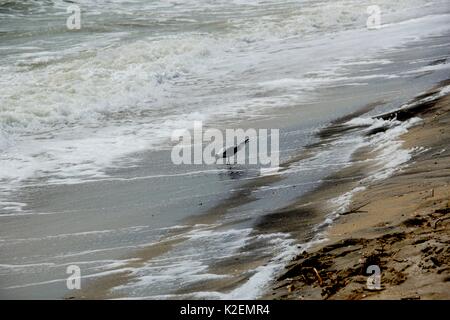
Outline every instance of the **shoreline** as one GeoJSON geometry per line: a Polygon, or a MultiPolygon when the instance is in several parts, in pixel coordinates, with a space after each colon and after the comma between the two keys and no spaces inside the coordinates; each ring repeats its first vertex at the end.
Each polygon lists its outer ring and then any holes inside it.
{"type": "Polygon", "coordinates": [[[410,103],[414,97],[449,78],[450,26],[450,7],[445,0],[387,1],[379,3],[381,11],[370,14],[366,9],[373,4],[354,0],[325,3],[281,1],[234,2],[188,1],[164,4],[139,0],[130,2],[118,0],[111,7],[83,1],[81,31],[70,30],[62,17],[68,4],[43,1],[0,3],[3,45],[0,57],[2,92],[0,96],[0,247],[0,299],[221,299],[261,299],[289,262],[302,251],[325,245],[326,230],[344,213],[352,195],[372,181],[382,179],[409,159],[409,151],[401,149],[400,135],[415,124],[407,121],[393,121],[383,114],[410,103]],[[244,134],[267,132],[271,137],[257,141],[258,158],[247,147],[245,164],[234,166],[206,161],[188,164],[175,162],[176,146],[188,145],[205,156],[213,141],[226,148],[227,129],[241,129],[244,134]],[[69,286],[70,271],[79,270],[79,286],[69,286]],[[378,14],[382,14],[378,29],[368,24],[378,14]],[[197,122],[202,122],[202,140],[193,131],[197,122]],[[222,143],[206,132],[224,134],[222,143]],[[274,131],[278,132],[278,143],[271,144],[274,131]]]}
{"type": "MultiPolygon", "coordinates": [[[[448,218],[450,181],[450,133],[448,129],[450,120],[450,95],[446,94],[436,98],[432,97],[449,82],[444,80],[440,85],[413,100],[407,108],[376,116],[385,120],[394,118],[403,121],[416,117],[422,118],[421,123],[412,127],[401,136],[402,148],[417,150],[409,161],[387,178],[371,182],[352,193],[349,205],[330,226],[325,228],[326,238],[295,257],[273,283],[262,299],[449,299],[450,263],[450,227],[448,218]],[[367,267],[375,264],[381,269],[381,289],[370,289],[367,285],[367,267]]],[[[349,190],[355,190],[367,174],[367,168],[362,160],[367,158],[369,150],[358,150],[354,155],[352,165],[330,178],[330,183],[325,184],[291,207],[289,220],[295,220],[295,216],[309,210],[320,212],[330,212],[329,201],[349,190]]]]}
{"type": "MultiPolygon", "coordinates": [[[[337,224],[328,229],[329,223],[325,225],[323,221],[335,208],[329,204],[334,199],[350,192],[359,186],[361,180],[370,178],[374,171],[369,169],[377,164],[367,164],[368,158],[378,159],[378,155],[373,155],[370,147],[362,147],[353,154],[350,166],[345,167],[322,180],[321,185],[305,194],[292,204],[284,208],[260,217],[256,222],[252,235],[256,236],[281,232],[285,234],[290,234],[300,248],[302,243],[309,243],[305,248],[309,250],[312,246],[312,254],[336,241],[344,240],[345,245],[349,245],[345,237],[333,236],[332,230],[348,217],[355,216],[345,212],[339,219],[337,224]],[[324,242],[324,230],[328,230],[329,241],[324,242]]],[[[130,271],[144,265],[169,250],[172,246],[182,243],[186,238],[181,234],[175,232],[160,243],[146,247],[126,257],[130,262],[120,267],[109,275],[95,281],[76,295],[66,295],[64,299],[96,299],[105,298],[120,299],[125,297],[120,294],[111,292],[111,288],[136,281],[130,271]]],[[[223,278],[202,282],[177,291],[174,296],[182,296],[191,294],[196,291],[203,292],[221,292],[236,289],[249,280],[246,270],[250,270],[267,263],[250,257],[232,260],[210,266],[209,271],[215,274],[232,276],[229,278],[223,278]]],[[[204,214],[188,218],[184,222],[188,229],[193,229],[195,225],[213,224],[230,209],[237,208],[244,204],[252,202],[251,191],[265,185],[271,185],[274,181],[283,180],[280,175],[262,177],[256,180],[251,180],[245,187],[221,204],[209,210],[204,214]]],[[[348,121],[358,118],[373,109],[377,104],[371,104],[356,112],[332,123],[319,132],[320,142],[308,146],[302,154],[282,164],[282,171],[289,169],[291,164],[302,158],[310,157],[316,148],[321,149],[323,143],[328,143],[341,139],[343,135],[354,130],[360,134],[361,129],[368,126],[349,126],[348,121]]],[[[282,275],[274,284],[272,291],[263,291],[259,298],[268,299],[296,299],[296,291],[304,291],[304,286],[293,287],[289,276],[282,275]]],[[[422,113],[429,104],[418,103],[421,107],[417,108],[417,115],[422,113]]],[[[389,116],[400,111],[396,110],[376,117],[386,120],[389,116]]],[[[304,298],[321,299],[321,295],[316,294],[323,288],[318,286],[319,291],[304,298]]],[[[363,131],[370,135],[375,135],[384,129],[377,127],[375,131],[363,131]]],[[[416,125],[409,130],[407,135],[421,126],[416,125]]],[[[354,230],[350,226],[346,236],[351,235],[354,230]]],[[[296,260],[287,266],[295,269],[296,260]]],[[[412,118],[416,113],[405,116],[405,120],[412,118]]],[[[391,177],[376,183],[377,184],[390,181],[391,177]]],[[[221,230],[224,226],[218,226],[210,230],[221,230]]],[[[414,142],[405,147],[411,148],[415,147],[414,142]]],[[[352,203],[360,195],[355,193],[352,203]]],[[[275,272],[275,277],[282,272],[275,272]]],[[[362,237],[367,235],[362,231],[362,237]]]]}

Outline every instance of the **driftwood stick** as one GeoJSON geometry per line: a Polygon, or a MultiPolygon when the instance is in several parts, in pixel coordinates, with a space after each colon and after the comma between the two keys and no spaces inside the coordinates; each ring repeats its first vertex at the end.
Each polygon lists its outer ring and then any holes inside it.
{"type": "Polygon", "coordinates": [[[319,282],[319,285],[322,286],[323,282],[323,281],[319,273],[316,268],[313,268],[313,270],[319,282]]]}
{"type": "Polygon", "coordinates": [[[434,225],[434,229],[436,229],[436,228],[438,224],[438,223],[450,218],[450,217],[445,217],[437,219],[434,225]]]}
{"type": "Polygon", "coordinates": [[[339,214],[341,215],[345,215],[358,212],[369,212],[365,210],[359,210],[371,202],[369,201],[357,207],[345,212],[339,214]]]}

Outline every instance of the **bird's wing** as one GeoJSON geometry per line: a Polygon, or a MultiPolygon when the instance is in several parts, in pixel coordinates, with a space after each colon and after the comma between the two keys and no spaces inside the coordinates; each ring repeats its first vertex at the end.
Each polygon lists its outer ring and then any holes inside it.
{"type": "Polygon", "coordinates": [[[224,151],[225,153],[225,149],[223,146],[215,155],[216,158],[220,158],[223,157],[224,151]]]}

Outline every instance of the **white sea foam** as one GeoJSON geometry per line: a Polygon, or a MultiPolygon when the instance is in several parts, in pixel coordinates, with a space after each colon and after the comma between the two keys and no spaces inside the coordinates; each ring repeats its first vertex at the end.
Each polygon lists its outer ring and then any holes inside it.
{"type": "Polygon", "coordinates": [[[383,120],[378,118],[362,117],[357,117],[345,123],[350,126],[366,126],[363,132],[381,127],[388,128],[384,132],[380,132],[374,135],[367,137],[356,144],[354,150],[364,147],[370,147],[373,158],[368,160],[371,164],[372,168],[368,175],[359,182],[359,186],[355,187],[349,191],[330,200],[331,212],[326,216],[324,221],[315,227],[317,234],[310,243],[305,245],[311,246],[318,242],[326,241],[326,231],[325,227],[329,226],[343,213],[348,210],[354,195],[366,189],[366,187],[375,181],[385,179],[402,169],[405,164],[411,159],[413,152],[421,152],[415,148],[407,149],[402,148],[403,142],[400,137],[408,131],[408,129],[416,125],[422,121],[420,118],[414,117],[403,122],[395,120],[383,120]]]}
{"type": "MultiPolygon", "coordinates": [[[[268,280],[285,265],[288,259],[292,257],[296,251],[295,241],[290,238],[288,234],[278,233],[259,235],[251,235],[252,229],[234,229],[219,231],[205,225],[201,229],[195,228],[182,236],[188,239],[179,244],[167,254],[151,260],[144,266],[131,270],[135,280],[112,289],[129,297],[146,297],[150,287],[155,294],[150,297],[154,299],[166,299],[172,297],[180,297],[184,295],[170,294],[158,294],[158,292],[170,292],[173,287],[205,281],[230,278],[235,275],[210,273],[209,266],[225,259],[233,259],[246,244],[257,242],[265,243],[262,249],[266,252],[273,252],[274,256],[268,263],[254,269],[248,270],[249,279],[230,292],[194,292],[187,295],[194,299],[203,297],[225,299],[253,299],[259,296],[266,287],[268,280]]],[[[240,258],[253,252],[240,252],[240,258]]]]}
{"type": "MultiPolygon", "coordinates": [[[[1,163],[0,178],[3,184],[17,183],[32,178],[48,178],[54,183],[104,177],[106,167],[125,165],[121,158],[132,153],[159,147],[166,141],[173,129],[189,127],[192,121],[256,114],[267,108],[287,107],[315,98],[311,91],[319,86],[360,85],[371,79],[394,78],[393,74],[377,74],[352,77],[342,72],[345,66],[391,63],[384,58],[376,59],[378,51],[395,48],[409,40],[412,25],[418,38],[448,31],[448,25],[441,22],[449,18],[446,14],[417,17],[417,12],[434,12],[425,1],[395,3],[386,0],[378,4],[387,10],[382,18],[394,21],[383,25],[388,32],[371,33],[364,29],[366,3],[355,1],[350,5],[340,2],[298,7],[284,3],[279,9],[290,13],[281,17],[270,11],[277,1],[237,2],[230,7],[228,0],[211,3],[202,1],[177,3],[177,10],[171,1],[163,4],[138,2],[125,4],[121,1],[108,2],[108,12],[113,20],[119,12],[135,13],[137,4],[146,8],[144,16],[150,23],[159,10],[165,10],[160,22],[175,20],[185,23],[197,23],[196,14],[207,8],[212,11],[227,8],[236,14],[229,22],[231,32],[214,36],[210,33],[186,33],[142,38],[121,43],[127,32],[115,30],[102,37],[94,36],[77,45],[66,46],[61,51],[51,50],[32,51],[42,47],[38,42],[24,43],[22,47],[23,53],[15,56],[17,64],[0,64],[2,92],[0,100],[0,137],[1,163]],[[289,77],[275,78],[251,71],[262,62],[282,71],[302,66],[303,72],[295,72],[298,78],[289,77]],[[266,19],[256,19],[250,14],[256,2],[268,14],[266,19]],[[287,92],[270,97],[254,98],[262,86],[264,91],[276,89],[287,92]],[[334,51],[341,53],[338,57],[321,49],[325,43],[334,46],[334,51]],[[231,91],[211,97],[210,93],[221,87],[229,87],[231,91]],[[303,39],[301,48],[291,39],[300,35],[310,35],[303,39]],[[285,65],[280,65],[279,61],[290,61],[285,65]],[[276,55],[269,54],[275,49],[279,51],[276,55]],[[339,31],[330,36],[329,30],[339,31]]],[[[105,9],[100,4],[83,2],[86,11],[93,15],[105,9]]],[[[61,0],[54,7],[36,6],[43,15],[48,10],[55,14],[66,5],[61,0]]],[[[126,166],[133,162],[127,157],[126,166]]],[[[438,9],[442,2],[436,1],[438,9]]]]}

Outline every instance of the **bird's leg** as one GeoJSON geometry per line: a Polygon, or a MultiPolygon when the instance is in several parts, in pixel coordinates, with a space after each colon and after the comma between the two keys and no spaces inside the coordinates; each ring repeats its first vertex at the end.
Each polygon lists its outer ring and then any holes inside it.
{"type": "Polygon", "coordinates": [[[228,166],[228,170],[231,170],[231,164],[229,158],[226,158],[226,165],[228,166]]]}

